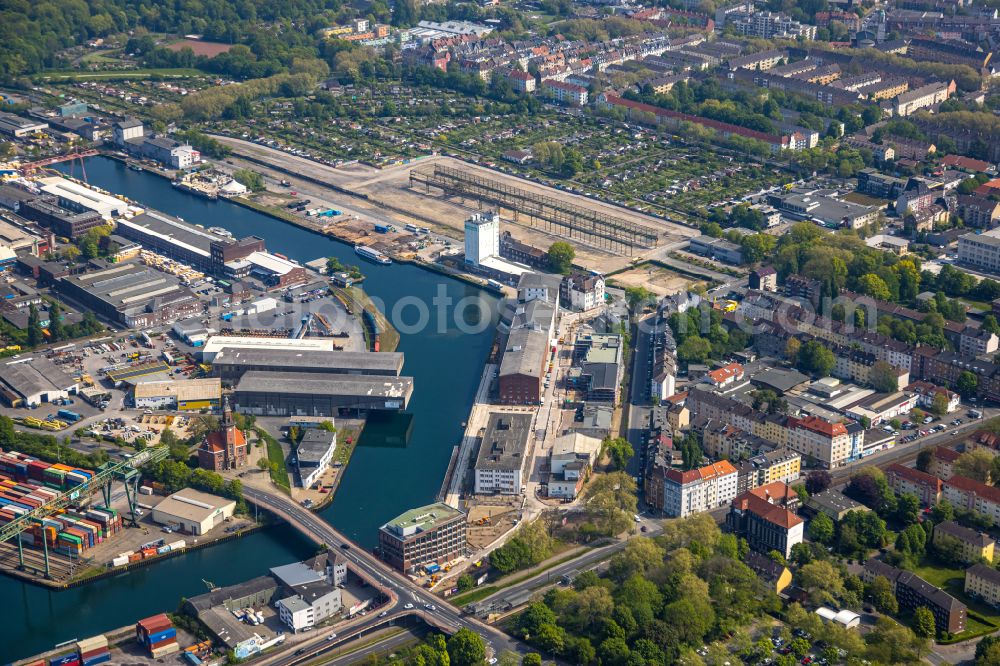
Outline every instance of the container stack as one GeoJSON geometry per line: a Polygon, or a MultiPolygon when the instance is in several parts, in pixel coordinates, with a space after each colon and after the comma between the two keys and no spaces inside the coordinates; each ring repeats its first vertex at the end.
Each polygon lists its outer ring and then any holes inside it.
{"type": "Polygon", "coordinates": [[[83,640],[77,642],[81,666],[93,666],[110,661],[111,656],[107,639],[104,635],[99,635],[94,637],[83,640]]]}
{"type": "Polygon", "coordinates": [[[81,666],[80,658],[77,652],[71,652],[69,653],[63,654],[49,659],[49,666],[81,666]]]}
{"type": "Polygon", "coordinates": [[[66,490],[83,484],[93,478],[93,471],[74,467],[60,463],[52,464],[39,460],[18,452],[0,452],[0,474],[10,479],[23,482],[30,481],[59,490],[66,490]]]}
{"type": "Polygon", "coordinates": [[[152,657],[156,659],[179,651],[180,647],[177,642],[176,635],[176,630],[173,626],[171,621],[164,613],[139,621],[136,626],[136,635],[138,642],[148,648],[152,657]]]}

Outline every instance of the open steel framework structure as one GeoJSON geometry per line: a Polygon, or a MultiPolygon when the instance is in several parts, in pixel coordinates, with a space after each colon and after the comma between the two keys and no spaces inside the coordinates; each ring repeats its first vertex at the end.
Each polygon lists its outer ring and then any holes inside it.
{"type": "Polygon", "coordinates": [[[608,250],[631,255],[635,249],[656,247],[659,237],[659,230],[620,217],[604,213],[508,184],[500,180],[481,176],[450,167],[437,164],[410,170],[410,186],[423,185],[426,193],[432,187],[442,190],[446,196],[453,195],[477,200],[481,206],[485,203],[497,205],[513,212],[516,222],[522,214],[528,216],[531,223],[537,220],[544,223],[546,231],[552,232],[556,226],[571,238],[575,237],[608,250]]]}

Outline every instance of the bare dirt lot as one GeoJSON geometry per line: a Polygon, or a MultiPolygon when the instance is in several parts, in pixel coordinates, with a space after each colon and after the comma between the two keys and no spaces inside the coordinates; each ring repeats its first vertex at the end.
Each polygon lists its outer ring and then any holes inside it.
{"type": "MultiPolygon", "coordinates": [[[[416,165],[403,165],[382,170],[378,175],[355,180],[347,185],[351,189],[368,195],[373,201],[412,211],[423,220],[432,220],[454,232],[462,233],[469,213],[480,209],[478,202],[469,199],[443,198],[440,191],[432,189],[426,194],[418,184],[417,189],[410,188],[410,173],[413,168],[427,168],[436,164],[453,167],[468,173],[496,180],[508,185],[615,216],[658,230],[661,234],[659,245],[669,244],[697,234],[694,230],[575,194],[553,188],[444,156],[437,156],[418,161],[416,165]]],[[[515,223],[509,211],[503,211],[506,225],[516,238],[536,247],[546,248],[555,240],[562,239],[570,242],[577,248],[577,263],[602,271],[614,270],[627,265],[628,258],[598,247],[592,242],[575,238],[568,238],[564,230],[555,228],[551,231],[544,228],[542,222],[531,223],[527,216],[521,216],[515,223]]]]}
{"type": "Polygon", "coordinates": [[[645,287],[659,296],[666,296],[689,288],[699,282],[664,268],[650,264],[646,264],[614,275],[610,278],[616,283],[625,287],[645,287]]]}
{"type": "Polygon", "coordinates": [[[210,58],[229,51],[233,46],[229,44],[188,39],[183,39],[165,46],[169,50],[178,52],[185,48],[190,48],[196,56],[205,56],[210,58]]]}

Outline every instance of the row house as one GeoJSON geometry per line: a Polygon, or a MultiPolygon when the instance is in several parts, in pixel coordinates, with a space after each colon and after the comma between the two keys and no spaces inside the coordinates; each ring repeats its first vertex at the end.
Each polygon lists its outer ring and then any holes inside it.
{"type": "Polygon", "coordinates": [[[943,498],[946,499],[956,507],[974,512],[990,520],[993,525],[1000,524],[1000,489],[960,475],[954,475],[943,483],[943,498]]]}
{"type": "Polygon", "coordinates": [[[918,470],[895,463],[886,468],[886,480],[896,494],[908,494],[915,495],[920,501],[921,505],[927,507],[936,505],[940,500],[942,492],[942,482],[939,478],[918,470]]]}
{"type": "Polygon", "coordinates": [[[967,607],[955,598],[911,572],[898,569],[876,559],[869,559],[865,564],[863,580],[869,584],[880,575],[888,580],[902,612],[911,613],[920,607],[927,607],[934,615],[937,632],[955,634],[965,631],[967,618],[967,607]]]}

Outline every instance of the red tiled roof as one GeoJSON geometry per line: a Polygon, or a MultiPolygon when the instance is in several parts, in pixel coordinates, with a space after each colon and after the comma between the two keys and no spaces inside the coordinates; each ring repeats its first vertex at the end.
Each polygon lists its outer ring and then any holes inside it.
{"type": "Polygon", "coordinates": [[[1000,489],[982,483],[967,477],[955,475],[943,483],[944,484],[966,492],[974,494],[981,498],[996,504],[1000,504],[1000,489]]]}
{"type": "Polygon", "coordinates": [[[993,165],[987,162],[980,160],[963,156],[953,155],[948,155],[941,159],[944,166],[952,166],[977,171],[984,172],[991,168],[993,165]]]}
{"type": "Polygon", "coordinates": [[[673,469],[667,471],[664,477],[680,484],[685,485],[700,480],[710,480],[714,478],[737,473],[736,468],[726,460],[723,460],[698,469],[684,471],[673,469]]]}
{"type": "Polygon", "coordinates": [[[984,430],[979,430],[974,433],[970,439],[978,445],[995,449],[1000,449],[1000,435],[984,430]]]}
{"type": "Polygon", "coordinates": [[[962,455],[958,452],[949,448],[939,446],[935,448],[934,457],[935,457],[950,463],[954,462],[962,455]]]}
{"type": "Polygon", "coordinates": [[[743,374],[743,366],[737,363],[732,363],[707,373],[707,375],[714,383],[721,384],[733,377],[739,376],[743,374]]]}
{"type": "Polygon", "coordinates": [[[581,86],[552,79],[547,79],[543,81],[543,85],[552,88],[564,90],[578,94],[587,93],[587,89],[581,86]]]}
{"type": "Polygon", "coordinates": [[[894,475],[917,484],[934,488],[936,492],[940,492],[942,482],[939,478],[921,471],[901,465],[897,463],[894,463],[886,469],[887,475],[894,475]]]}
{"type": "MultiPolygon", "coordinates": [[[[227,443],[227,434],[231,431],[223,429],[209,433],[206,438],[206,448],[212,452],[220,452],[225,451],[227,443]]],[[[247,445],[246,439],[244,433],[234,426],[231,430],[234,441],[234,445],[238,447],[247,445]]]]}
{"type": "MultiPolygon", "coordinates": [[[[803,520],[783,506],[770,502],[766,497],[757,494],[761,487],[741,494],[733,500],[733,506],[741,510],[750,512],[782,528],[787,530],[803,523],[803,520]]],[[[768,484],[772,486],[776,484],[768,484]]]]}
{"type": "Polygon", "coordinates": [[[816,416],[807,416],[806,418],[797,420],[796,426],[811,430],[830,437],[834,437],[847,434],[846,427],[841,423],[830,423],[816,416]]]}

